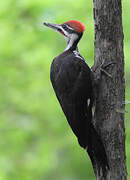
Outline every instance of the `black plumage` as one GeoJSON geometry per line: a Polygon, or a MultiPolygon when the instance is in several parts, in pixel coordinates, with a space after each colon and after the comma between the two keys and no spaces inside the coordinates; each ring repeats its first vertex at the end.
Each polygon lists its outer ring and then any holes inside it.
{"type": "Polygon", "coordinates": [[[80,145],[84,148],[88,145],[89,137],[89,124],[91,123],[92,113],[92,92],[91,75],[91,71],[90,69],[83,58],[79,55],[76,56],[74,51],[73,49],[69,49],[58,56],[53,60],[51,67],[51,81],[57,97],[64,113],[74,133],[77,137],[80,145]]]}
{"type": "Polygon", "coordinates": [[[51,71],[50,76],[51,80],[55,93],[64,113],[69,124],[72,130],[76,136],[81,147],[86,149],[93,164],[101,167],[104,172],[108,167],[109,169],[106,153],[101,139],[94,127],[92,123],[92,113],[93,99],[94,99],[93,95],[92,76],[92,72],[82,56],[79,54],[78,50],[77,45],[82,36],[85,29],[84,25],[78,21],[72,20],[60,25],[55,24],[45,23],[43,24],[64,35],[67,41],[67,47],[64,52],[55,58],[54,59],[51,65],[51,71]]]}

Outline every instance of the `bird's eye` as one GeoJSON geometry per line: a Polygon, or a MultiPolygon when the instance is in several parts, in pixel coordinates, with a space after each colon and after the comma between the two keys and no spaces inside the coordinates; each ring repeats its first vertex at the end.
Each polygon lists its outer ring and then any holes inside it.
{"type": "Polygon", "coordinates": [[[64,24],[61,26],[65,29],[63,30],[67,30],[68,29],[66,25],[64,24]]]}
{"type": "Polygon", "coordinates": [[[67,24],[63,24],[62,26],[64,30],[70,33],[70,34],[73,33],[74,33],[74,29],[67,24]]]}
{"type": "Polygon", "coordinates": [[[61,26],[64,28],[67,26],[64,24],[61,26]]]}

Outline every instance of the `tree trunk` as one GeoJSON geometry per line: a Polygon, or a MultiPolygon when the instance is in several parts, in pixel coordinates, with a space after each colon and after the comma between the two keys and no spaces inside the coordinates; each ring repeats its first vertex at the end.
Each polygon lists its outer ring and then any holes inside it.
{"type": "Polygon", "coordinates": [[[101,137],[103,143],[106,151],[109,167],[106,172],[102,172],[101,167],[98,166],[98,162],[92,162],[93,164],[95,174],[98,180],[126,180],[127,178],[126,166],[125,145],[125,136],[124,119],[125,97],[125,91],[124,68],[123,40],[122,15],[121,0],[94,0],[94,9],[95,31],[95,62],[93,68],[94,75],[97,77],[101,68],[101,64],[103,64],[102,67],[109,75],[102,70],[100,80],[97,87],[97,95],[95,101],[95,105],[94,124],[97,131],[101,137]]]}

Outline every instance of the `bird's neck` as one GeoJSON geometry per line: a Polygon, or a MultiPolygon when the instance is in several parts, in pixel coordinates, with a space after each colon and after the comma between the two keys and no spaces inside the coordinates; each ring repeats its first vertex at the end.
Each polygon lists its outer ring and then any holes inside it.
{"type": "Polygon", "coordinates": [[[82,36],[82,33],[80,36],[76,34],[72,34],[70,38],[67,38],[67,46],[65,50],[65,51],[70,50],[74,51],[75,50],[79,51],[78,50],[78,43],[82,36]]]}

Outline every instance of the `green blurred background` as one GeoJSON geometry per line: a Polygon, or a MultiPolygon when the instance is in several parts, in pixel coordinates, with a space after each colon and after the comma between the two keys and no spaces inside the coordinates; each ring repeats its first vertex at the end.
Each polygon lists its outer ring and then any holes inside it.
{"type": "MultiPolygon", "coordinates": [[[[94,38],[93,5],[92,1],[88,0],[46,0],[1,0],[0,3],[0,88],[1,93],[0,98],[0,180],[75,180],[94,180],[93,170],[87,154],[79,146],[75,137],[72,133],[61,110],[51,85],[49,77],[50,66],[52,59],[64,50],[66,44],[62,36],[43,26],[42,23],[45,21],[56,23],[61,23],[68,20],[75,19],[79,20],[86,25],[86,30],[79,46],[80,51],[91,67],[93,65],[94,53],[94,38]]],[[[125,60],[126,92],[126,100],[130,100],[130,49],[130,33],[129,29],[130,23],[130,1],[123,0],[123,22],[125,39],[124,42],[125,60]]],[[[128,174],[130,170],[130,123],[129,118],[130,114],[129,109],[129,105],[125,105],[127,111],[125,120],[126,128],[126,142],[127,160],[128,174]]]]}

